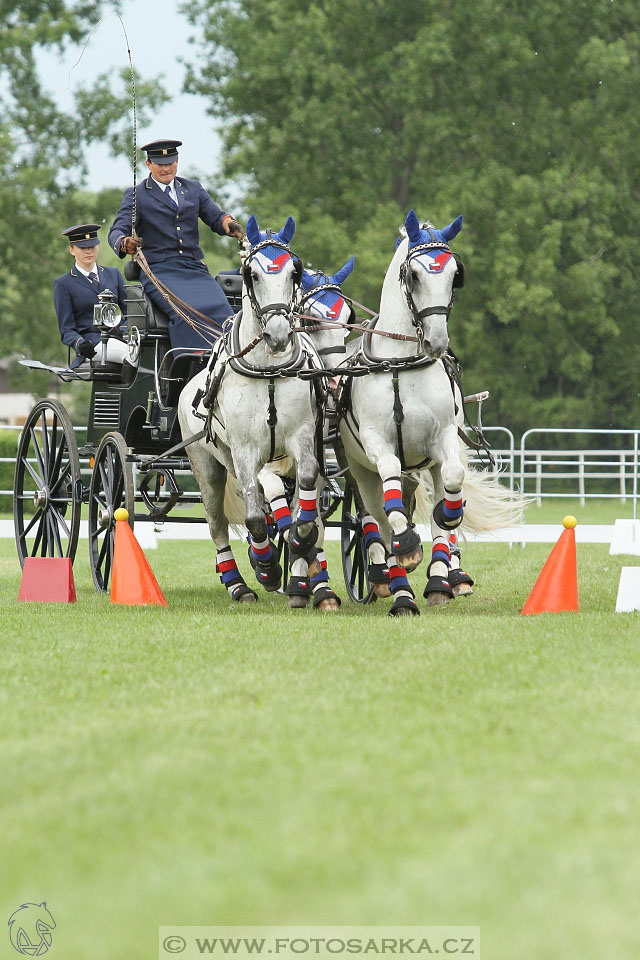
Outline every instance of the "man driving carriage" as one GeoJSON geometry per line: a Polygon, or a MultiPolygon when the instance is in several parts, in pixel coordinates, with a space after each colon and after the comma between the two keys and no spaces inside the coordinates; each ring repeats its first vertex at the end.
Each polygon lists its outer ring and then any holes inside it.
{"type": "MultiPolygon", "coordinates": [[[[56,278],[54,282],[53,297],[62,342],[77,352],[70,365],[80,377],[91,370],[91,361],[96,355],[101,338],[99,330],[94,324],[94,308],[99,302],[99,294],[108,288],[114,294],[122,313],[126,316],[125,287],[121,273],[117,268],[98,265],[96,261],[99,249],[98,224],[84,224],[71,226],[62,232],[69,242],[69,252],[76,260],[70,271],[56,278]]],[[[106,360],[111,363],[122,363],[128,360],[128,348],[121,338],[122,327],[117,331],[113,331],[106,345],[106,360]]]]}
{"type": "MultiPolygon", "coordinates": [[[[211,319],[212,334],[218,332],[223,322],[234,312],[220,286],[207,269],[199,243],[198,221],[202,220],[214,232],[224,236],[245,237],[242,228],[232,215],[223,211],[212,199],[199,181],[177,177],[179,140],[156,140],[141,147],[147,154],[146,165],[150,172],[148,178],[136,186],[135,205],[135,223],[133,216],[133,187],[126,189],[120,208],[109,233],[109,243],[120,258],[134,254],[141,248],[152,272],[174,294],[200,313],[211,319]]],[[[169,317],[169,332],[172,348],[206,349],[210,342],[167,305],[166,300],[149,278],[142,272],[140,279],[147,297],[169,317]]]]}

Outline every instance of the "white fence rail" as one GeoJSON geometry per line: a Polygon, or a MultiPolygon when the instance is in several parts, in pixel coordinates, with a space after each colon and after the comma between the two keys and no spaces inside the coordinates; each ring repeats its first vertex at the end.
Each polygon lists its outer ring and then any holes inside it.
{"type": "MultiPolygon", "coordinates": [[[[513,433],[507,428],[499,426],[484,427],[484,434],[490,442],[500,442],[492,451],[496,459],[495,471],[500,473],[503,482],[511,489],[519,488],[522,492],[534,497],[538,505],[546,498],[578,498],[583,506],[587,499],[604,498],[632,501],[634,520],[638,515],[638,501],[640,494],[640,429],[617,430],[533,428],[525,432],[517,450],[513,433]],[[589,443],[598,443],[597,447],[589,449],[589,443]]],[[[469,461],[477,465],[486,464],[486,459],[469,450],[469,461]]],[[[0,462],[15,465],[15,457],[1,457],[0,462]]],[[[12,495],[13,489],[0,489],[0,495],[12,495]]],[[[86,427],[74,427],[78,433],[86,432],[86,427]]],[[[21,427],[2,427],[2,429],[19,431],[21,427]]]]}

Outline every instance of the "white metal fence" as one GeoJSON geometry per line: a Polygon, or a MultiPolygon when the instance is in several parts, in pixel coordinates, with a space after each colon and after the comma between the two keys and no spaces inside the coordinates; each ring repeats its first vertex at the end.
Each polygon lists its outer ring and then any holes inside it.
{"type": "MultiPolygon", "coordinates": [[[[526,431],[521,438],[520,447],[516,449],[514,434],[507,428],[499,426],[484,427],[484,432],[489,442],[499,444],[492,449],[496,462],[496,471],[500,472],[503,482],[511,489],[519,488],[522,492],[535,498],[538,505],[546,498],[578,498],[583,506],[587,499],[603,498],[618,499],[623,503],[632,500],[634,520],[638,515],[638,500],[640,493],[640,429],[617,430],[534,428],[526,431]],[[592,450],[590,443],[598,444],[592,450]]],[[[474,451],[469,451],[469,459],[473,464],[486,463],[486,458],[480,458],[474,451]]],[[[15,465],[15,457],[1,457],[0,462],[15,465]]],[[[0,489],[0,495],[12,495],[13,489],[0,489]]],[[[3,427],[0,429],[20,431],[21,427],[3,427]]],[[[75,427],[76,431],[81,434],[86,431],[86,427],[75,427]]]]}

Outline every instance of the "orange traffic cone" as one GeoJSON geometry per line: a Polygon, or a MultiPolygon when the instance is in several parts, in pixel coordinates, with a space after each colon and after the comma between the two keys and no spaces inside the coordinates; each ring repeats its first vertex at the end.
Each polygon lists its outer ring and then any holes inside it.
{"type": "Polygon", "coordinates": [[[522,615],[528,615],[549,612],[578,611],[578,596],[575,534],[576,518],[567,515],[562,521],[565,528],[552,551],[521,611],[522,615]]]}
{"type": "Polygon", "coordinates": [[[113,515],[116,521],[112,579],[110,599],[112,603],[128,605],[168,605],[148,562],[128,522],[128,510],[119,507],[113,515]]]}
{"type": "Polygon", "coordinates": [[[24,563],[18,601],[61,602],[71,603],[76,602],[76,595],[71,558],[37,557],[27,557],[24,563]]]}

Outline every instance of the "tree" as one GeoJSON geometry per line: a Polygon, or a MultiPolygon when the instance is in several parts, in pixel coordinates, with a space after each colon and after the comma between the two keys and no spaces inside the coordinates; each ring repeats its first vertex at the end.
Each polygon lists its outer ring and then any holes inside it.
{"type": "MultiPolygon", "coordinates": [[[[69,255],[59,232],[68,225],[91,217],[96,222],[108,222],[121,199],[108,192],[89,196],[78,191],[86,179],[85,146],[92,141],[106,141],[113,152],[132,153],[130,73],[124,68],[114,88],[113,77],[104,73],[97,76],[92,86],[77,93],[74,112],[67,114],[59,109],[38,75],[37,53],[40,48],[55,48],[62,54],[71,44],[78,45],[100,18],[101,4],[72,3],[61,0],[4,0],[0,7],[0,148],[0,232],[4,240],[0,248],[0,309],[3,321],[3,354],[18,350],[43,360],[64,361],[52,303],[53,278],[68,269],[69,255]]],[[[141,120],[167,98],[161,84],[137,82],[138,115],[141,120]]]]}
{"type": "Polygon", "coordinates": [[[196,0],[184,8],[197,32],[200,57],[189,73],[188,88],[209,97],[211,115],[222,119],[226,144],[224,173],[242,187],[247,211],[277,225],[291,212],[299,222],[295,248],[319,266],[332,269],[353,252],[357,262],[351,289],[357,298],[376,306],[382,278],[391,256],[397,227],[411,206],[440,226],[464,212],[466,224],[456,244],[468,267],[468,286],[458,299],[451,320],[452,344],[463,360],[467,390],[491,389],[491,419],[517,429],[536,425],[626,426],[638,422],[640,347],[636,329],[640,300],[634,254],[637,249],[640,188],[636,158],[640,143],[634,103],[640,77],[640,12],[633,0],[592,0],[566,5],[553,0],[477,0],[473,5],[441,0],[304,0],[284,10],[277,0],[196,0]]]}

